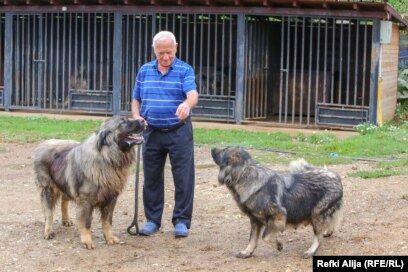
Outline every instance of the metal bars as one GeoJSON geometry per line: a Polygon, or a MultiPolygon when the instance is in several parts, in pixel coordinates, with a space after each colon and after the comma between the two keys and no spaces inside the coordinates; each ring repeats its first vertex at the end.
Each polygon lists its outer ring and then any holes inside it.
{"type": "Polygon", "coordinates": [[[320,115],[323,111],[326,119],[332,109],[352,108],[353,112],[361,110],[366,117],[372,102],[373,87],[370,82],[372,59],[373,22],[366,19],[299,16],[267,16],[193,13],[99,13],[77,12],[68,13],[12,14],[12,29],[5,29],[5,16],[0,14],[0,100],[1,96],[1,86],[5,85],[3,72],[5,59],[10,59],[12,82],[7,100],[12,108],[58,111],[85,111],[95,113],[129,112],[130,108],[135,77],[140,66],[155,58],[151,44],[153,36],[160,30],[171,30],[176,36],[179,44],[177,56],[192,65],[195,71],[201,103],[192,113],[205,119],[251,120],[260,119],[296,126],[306,126],[319,125],[320,115]],[[12,53],[5,55],[5,33],[13,33],[12,53]]]}
{"type": "Polygon", "coordinates": [[[235,78],[234,73],[236,65],[235,45],[236,35],[236,16],[228,15],[200,14],[182,14],[154,13],[152,14],[134,14],[124,15],[122,23],[123,29],[123,69],[121,111],[129,111],[130,109],[134,80],[138,70],[144,63],[155,59],[151,44],[153,36],[159,31],[168,30],[174,33],[178,42],[178,48],[177,57],[192,65],[196,73],[196,80],[200,97],[209,101],[234,99],[235,89],[235,78]]]}
{"type": "Polygon", "coordinates": [[[354,109],[360,107],[362,111],[366,111],[370,100],[370,91],[366,89],[370,84],[370,63],[371,47],[369,42],[372,36],[372,21],[360,19],[349,19],[302,17],[285,16],[280,18],[280,34],[280,50],[279,54],[270,49],[276,57],[275,61],[280,62],[279,71],[274,71],[275,76],[273,85],[272,118],[276,117],[279,123],[306,125],[317,125],[319,121],[318,105],[341,107],[345,108],[350,107],[354,109]]]}
{"type": "MultiPolygon", "coordinates": [[[[13,92],[11,108],[36,108],[59,111],[71,110],[72,103],[70,100],[71,92],[85,92],[96,91],[107,92],[112,91],[112,45],[113,39],[112,32],[113,22],[111,14],[93,13],[45,13],[47,14],[24,15],[17,15],[13,16],[14,39],[13,62],[13,92]]],[[[90,110],[107,111],[108,109],[101,106],[90,110]]]]}
{"type": "Polygon", "coordinates": [[[4,71],[5,53],[5,15],[1,13],[0,14],[0,107],[1,109],[4,105],[4,75],[5,69],[4,71]]]}
{"type": "Polygon", "coordinates": [[[269,22],[267,17],[257,17],[247,16],[245,21],[246,21],[247,34],[246,36],[245,47],[247,51],[245,58],[245,87],[244,91],[245,95],[245,117],[252,119],[265,119],[267,116],[267,97],[268,93],[267,76],[269,72],[269,57],[268,50],[269,38],[272,34],[269,22]]]}

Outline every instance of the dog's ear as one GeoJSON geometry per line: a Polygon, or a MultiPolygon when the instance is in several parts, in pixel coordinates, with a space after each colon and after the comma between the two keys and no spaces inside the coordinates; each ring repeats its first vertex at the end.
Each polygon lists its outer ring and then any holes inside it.
{"type": "Polygon", "coordinates": [[[97,148],[100,153],[102,149],[102,148],[104,145],[108,145],[106,139],[106,138],[110,133],[110,131],[103,130],[98,133],[97,148]]]}
{"type": "Polygon", "coordinates": [[[240,149],[240,153],[239,151],[240,157],[240,161],[244,162],[244,161],[252,159],[252,157],[249,152],[244,149],[240,149]]]}
{"type": "Polygon", "coordinates": [[[251,155],[245,150],[241,148],[235,148],[230,152],[228,154],[228,158],[227,156],[226,161],[228,161],[228,164],[231,165],[237,166],[242,165],[248,160],[251,159],[251,155]]]}

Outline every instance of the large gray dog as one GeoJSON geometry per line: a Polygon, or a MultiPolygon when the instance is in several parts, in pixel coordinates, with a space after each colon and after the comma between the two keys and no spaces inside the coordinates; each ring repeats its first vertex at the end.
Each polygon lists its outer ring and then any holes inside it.
{"type": "Polygon", "coordinates": [[[53,222],[54,210],[58,200],[61,199],[62,224],[68,226],[72,225],[68,212],[68,201],[75,201],[78,207],[77,218],[77,223],[80,233],[81,241],[86,248],[91,249],[95,248],[91,232],[92,214],[95,207],[101,211],[101,220],[103,231],[107,244],[114,244],[120,241],[112,232],[112,216],[119,195],[123,190],[127,181],[129,166],[133,163],[135,158],[134,145],[142,143],[143,138],[137,134],[143,131],[145,127],[144,121],[138,120],[130,120],[123,116],[116,115],[103,122],[99,130],[94,133],[81,143],[70,140],[48,140],[40,144],[35,151],[34,166],[36,177],[36,183],[40,191],[42,206],[45,218],[44,239],[51,239],[55,236],[52,226],[53,222]]]}
{"type": "Polygon", "coordinates": [[[272,242],[280,252],[283,248],[282,244],[278,239],[278,232],[282,232],[288,224],[296,227],[301,224],[312,224],[314,232],[313,245],[302,255],[306,258],[313,256],[317,250],[323,237],[332,234],[342,214],[342,199],[343,193],[341,179],[336,173],[322,168],[316,168],[306,163],[303,159],[291,162],[291,173],[276,172],[253,160],[248,152],[241,148],[233,148],[219,149],[215,148],[210,151],[214,161],[220,168],[218,178],[219,184],[225,184],[232,194],[240,209],[250,218],[251,228],[250,241],[246,249],[238,253],[236,257],[243,258],[251,257],[256,247],[261,230],[264,226],[262,237],[266,242],[272,242]]]}

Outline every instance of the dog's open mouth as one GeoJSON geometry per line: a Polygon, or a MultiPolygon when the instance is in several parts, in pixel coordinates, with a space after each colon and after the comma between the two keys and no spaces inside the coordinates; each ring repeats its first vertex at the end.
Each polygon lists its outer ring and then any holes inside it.
{"type": "Polygon", "coordinates": [[[130,134],[126,137],[125,142],[129,145],[138,145],[142,144],[144,140],[143,136],[142,136],[138,134],[130,134]]]}

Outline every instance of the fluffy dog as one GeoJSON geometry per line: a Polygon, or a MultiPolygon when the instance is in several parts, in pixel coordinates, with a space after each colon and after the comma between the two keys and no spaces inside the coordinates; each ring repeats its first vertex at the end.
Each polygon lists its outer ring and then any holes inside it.
{"type": "Polygon", "coordinates": [[[291,163],[291,173],[276,172],[253,160],[248,152],[241,148],[232,147],[224,149],[212,148],[211,153],[214,161],[220,168],[218,178],[219,184],[225,184],[232,194],[240,209],[249,217],[251,225],[250,241],[246,249],[238,253],[236,257],[243,258],[250,257],[256,248],[261,229],[264,228],[262,236],[264,241],[272,243],[279,251],[283,248],[282,244],[278,239],[278,232],[282,232],[288,224],[296,228],[300,224],[312,224],[314,232],[314,240],[310,248],[304,253],[303,257],[308,258],[314,255],[318,248],[323,236],[330,236],[333,232],[341,217],[343,193],[341,179],[338,174],[323,168],[315,168],[302,159],[291,163]]]}
{"type": "Polygon", "coordinates": [[[135,154],[133,146],[142,143],[143,138],[137,134],[143,131],[145,127],[144,121],[138,120],[130,120],[123,116],[116,115],[104,121],[99,130],[94,133],[81,143],[70,140],[48,140],[40,144],[35,151],[34,160],[34,169],[36,177],[36,183],[40,191],[42,207],[45,218],[44,239],[51,239],[55,236],[52,226],[53,222],[54,210],[58,200],[61,199],[62,224],[69,227],[71,223],[68,212],[68,204],[70,200],[76,202],[78,208],[77,213],[77,224],[83,245],[88,249],[95,248],[91,232],[92,213],[95,208],[100,210],[103,232],[107,244],[114,244],[120,241],[112,232],[112,216],[119,195],[123,190],[128,178],[129,166],[134,162],[135,154]]]}

